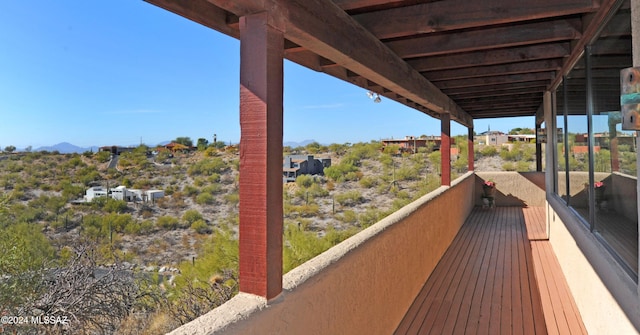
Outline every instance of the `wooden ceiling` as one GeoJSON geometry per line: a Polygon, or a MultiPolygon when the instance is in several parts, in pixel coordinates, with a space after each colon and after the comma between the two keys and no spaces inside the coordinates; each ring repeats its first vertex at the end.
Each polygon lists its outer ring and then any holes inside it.
{"type": "Polygon", "coordinates": [[[587,44],[591,41],[621,0],[402,0],[393,1],[369,0],[146,0],[149,2],[233,37],[239,38],[239,17],[266,10],[282,28],[285,36],[285,58],[314,70],[324,72],[436,117],[443,113],[450,113],[452,119],[471,127],[475,118],[485,118],[535,115],[542,105],[543,91],[558,86],[561,79],[578,60],[587,44]]]}

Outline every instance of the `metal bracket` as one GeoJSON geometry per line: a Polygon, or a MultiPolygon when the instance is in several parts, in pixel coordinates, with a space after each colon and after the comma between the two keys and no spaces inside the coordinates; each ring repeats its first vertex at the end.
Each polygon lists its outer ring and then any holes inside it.
{"type": "Polygon", "coordinates": [[[627,68],[620,71],[620,76],[621,94],[620,98],[622,119],[622,130],[640,130],[640,67],[633,67],[631,68],[627,68]]]}

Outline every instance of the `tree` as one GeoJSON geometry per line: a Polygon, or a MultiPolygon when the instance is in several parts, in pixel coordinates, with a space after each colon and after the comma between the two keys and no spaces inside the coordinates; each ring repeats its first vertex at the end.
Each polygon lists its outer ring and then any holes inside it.
{"type": "Polygon", "coordinates": [[[178,137],[173,141],[175,142],[184,145],[188,147],[192,147],[193,145],[193,143],[190,137],[178,137]]]}
{"type": "Polygon", "coordinates": [[[39,284],[41,293],[34,299],[23,305],[23,310],[38,311],[45,315],[65,318],[68,322],[60,327],[51,327],[51,325],[34,325],[33,333],[45,333],[42,331],[65,334],[71,330],[75,333],[94,334],[112,334],[117,331],[121,323],[148,293],[142,279],[135,278],[134,272],[119,262],[107,267],[98,265],[95,257],[98,253],[92,244],[82,243],[71,251],[71,258],[68,263],[61,267],[48,271],[39,284]]]}
{"type": "Polygon", "coordinates": [[[198,150],[205,150],[207,147],[209,143],[207,139],[203,138],[199,138],[197,141],[197,146],[198,150]]]}
{"type": "Polygon", "coordinates": [[[11,145],[4,147],[4,151],[10,153],[14,152],[16,149],[16,147],[12,145],[11,145]]]}

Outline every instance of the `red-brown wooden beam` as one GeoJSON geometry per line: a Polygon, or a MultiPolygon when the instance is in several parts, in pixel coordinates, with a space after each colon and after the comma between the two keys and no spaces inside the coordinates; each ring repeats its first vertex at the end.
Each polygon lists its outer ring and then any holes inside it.
{"type": "Polygon", "coordinates": [[[512,26],[487,28],[461,32],[457,31],[431,34],[420,37],[389,41],[385,44],[398,55],[403,58],[408,58],[464,52],[534,44],[541,43],[573,40],[581,37],[580,29],[581,21],[574,19],[568,19],[549,22],[540,22],[516,24],[512,26]]]}
{"type": "Polygon", "coordinates": [[[562,66],[562,59],[548,59],[546,60],[542,60],[485,66],[479,67],[459,69],[453,69],[425,72],[424,74],[431,82],[446,80],[471,78],[484,77],[513,74],[521,74],[559,70],[562,66]]]}
{"type": "MultiPolygon", "coordinates": [[[[477,1],[459,0],[448,0],[446,1],[436,1],[409,6],[373,11],[353,16],[356,20],[379,39],[386,39],[404,37],[421,33],[429,33],[509,23],[592,12],[596,10],[597,3],[592,0],[542,0],[524,1],[502,0],[477,1]]],[[[340,7],[340,1],[336,2],[340,7]]]]}
{"type": "Polygon", "coordinates": [[[417,58],[408,60],[407,63],[418,71],[423,72],[447,69],[465,68],[519,62],[546,59],[562,58],[566,56],[570,53],[570,44],[565,42],[555,43],[533,45],[514,47],[503,49],[496,49],[464,53],[417,58]]]}
{"type": "Polygon", "coordinates": [[[242,17],[240,21],[241,42],[240,53],[241,60],[240,71],[240,115],[241,137],[240,141],[239,214],[240,221],[239,234],[239,252],[240,262],[239,277],[240,291],[257,295],[270,299],[275,297],[282,292],[282,237],[283,233],[282,178],[283,108],[283,48],[284,40],[282,32],[272,26],[266,12],[242,17]]]}
{"type": "Polygon", "coordinates": [[[474,132],[473,128],[469,127],[468,130],[468,140],[467,138],[468,144],[468,171],[474,171],[474,158],[475,160],[474,153],[474,132]]]}
{"type": "MultiPolygon", "coordinates": [[[[240,17],[260,11],[272,10],[274,14],[273,20],[283,25],[286,39],[355,73],[415,102],[428,109],[438,113],[450,113],[453,119],[466,126],[472,126],[473,119],[436,87],[367,31],[350,16],[330,0],[268,0],[264,1],[244,0],[207,0],[217,6],[240,17]]],[[[182,14],[189,17],[189,13],[182,14]]]]}
{"type": "Polygon", "coordinates": [[[449,114],[441,114],[441,143],[440,147],[441,159],[441,186],[451,186],[451,156],[450,149],[451,145],[450,132],[450,118],[449,114]]]}

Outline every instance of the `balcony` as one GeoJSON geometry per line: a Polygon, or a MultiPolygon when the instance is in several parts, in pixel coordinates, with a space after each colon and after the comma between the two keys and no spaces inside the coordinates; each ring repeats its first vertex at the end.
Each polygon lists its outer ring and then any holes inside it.
{"type": "MultiPolygon", "coordinates": [[[[632,66],[634,38],[630,23],[638,21],[637,5],[621,0],[526,1],[522,3],[502,0],[472,4],[462,1],[356,1],[146,0],[161,7],[240,40],[240,288],[243,292],[221,307],[179,329],[175,333],[209,334],[220,331],[231,334],[456,333],[565,333],[628,334],[640,332],[640,301],[637,274],[637,149],[625,142],[634,137],[621,131],[620,70],[632,66]],[[468,129],[468,148],[473,148],[474,119],[525,116],[535,117],[537,173],[468,173],[452,182],[450,150],[441,150],[441,187],[282,277],[282,206],[283,62],[284,58],[355,85],[440,120],[442,148],[450,147],[452,120],[468,129]],[[491,211],[478,210],[481,180],[492,178],[498,183],[498,209],[491,211]],[[611,173],[607,207],[595,195],[596,173],[611,173]],[[608,134],[609,150],[595,150],[594,134],[608,134]],[[629,222],[623,229],[614,229],[614,209],[629,222]],[[613,222],[603,221],[596,211],[609,208],[613,222]],[[580,138],[587,139],[586,154],[574,150],[580,138]],[[615,174],[626,174],[635,180],[618,178],[615,174]]],[[[474,171],[473,150],[469,150],[468,171],[474,171]]]]}
{"type": "MultiPolygon", "coordinates": [[[[284,289],[279,296],[269,301],[251,294],[241,293],[222,306],[176,330],[172,334],[317,334],[359,333],[366,334],[443,334],[447,333],[508,334],[587,334],[585,323],[549,237],[551,230],[546,224],[545,191],[540,185],[542,173],[476,173],[470,172],[454,181],[451,186],[440,188],[288,273],[283,277],[284,289]],[[498,180],[498,207],[494,209],[481,209],[478,193],[483,177],[498,180]]],[[[621,329],[630,325],[628,321],[620,325],[621,329]]]]}

